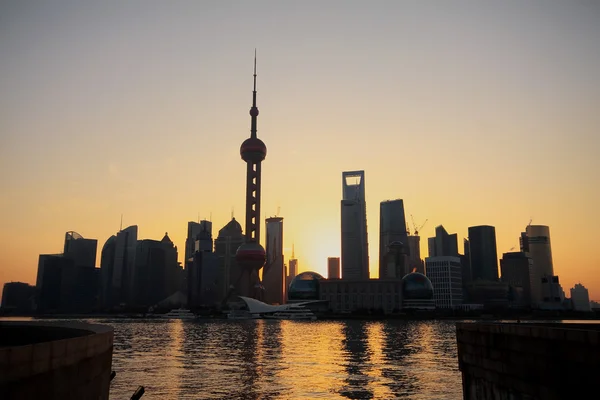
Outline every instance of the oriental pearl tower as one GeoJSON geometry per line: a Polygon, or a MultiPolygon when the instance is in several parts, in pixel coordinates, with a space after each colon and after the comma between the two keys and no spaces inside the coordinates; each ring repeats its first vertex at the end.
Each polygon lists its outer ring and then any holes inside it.
{"type": "Polygon", "coordinates": [[[267,151],[266,146],[263,141],[257,138],[257,117],[259,113],[256,103],[256,53],[255,51],[254,66],[254,76],[253,103],[250,110],[251,122],[251,136],[243,142],[240,149],[241,158],[246,162],[246,200],[245,243],[240,246],[236,253],[236,261],[241,270],[238,288],[238,295],[255,298],[260,297],[261,287],[258,272],[264,265],[266,258],[265,250],[260,244],[260,224],[261,186],[261,162],[265,159],[267,151]]]}

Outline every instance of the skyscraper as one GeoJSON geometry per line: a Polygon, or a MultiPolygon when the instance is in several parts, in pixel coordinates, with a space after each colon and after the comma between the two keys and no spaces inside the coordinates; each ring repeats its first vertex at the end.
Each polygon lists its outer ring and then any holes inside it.
{"type": "Polygon", "coordinates": [[[188,221],[188,231],[185,246],[185,257],[184,261],[185,265],[191,260],[196,250],[195,246],[196,246],[199,234],[202,232],[208,232],[210,237],[212,238],[212,221],[203,220],[198,222],[188,221]]]}
{"type": "Polygon", "coordinates": [[[509,252],[504,254],[500,261],[501,275],[501,281],[515,287],[522,287],[522,299],[521,303],[525,305],[531,305],[531,285],[533,270],[533,261],[526,252],[509,252]]]}
{"type": "Polygon", "coordinates": [[[436,236],[428,239],[428,243],[429,257],[441,257],[446,256],[457,257],[459,253],[458,252],[458,243],[457,234],[449,234],[443,226],[444,225],[440,225],[435,228],[436,236]]]}
{"type": "Polygon", "coordinates": [[[542,278],[546,276],[550,277],[554,276],[552,255],[549,228],[548,226],[536,225],[528,225],[526,229],[526,240],[529,250],[529,254],[533,261],[533,272],[532,285],[533,301],[538,303],[543,300],[543,296],[541,286],[542,278]]]}
{"type": "Polygon", "coordinates": [[[238,221],[233,218],[224,227],[219,230],[218,236],[215,242],[215,254],[216,254],[219,273],[218,274],[218,294],[219,301],[227,301],[232,293],[236,292],[236,285],[241,277],[240,268],[237,263],[235,258],[236,250],[243,244],[245,239],[242,232],[242,228],[238,221]]]}
{"type": "Polygon", "coordinates": [[[298,261],[295,257],[295,252],[294,243],[292,246],[292,254],[290,260],[289,258],[288,272],[285,285],[286,287],[286,293],[292,280],[298,275],[298,261]]]}
{"type": "MultiPolygon", "coordinates": [[[[379,278],[384,280],[387,276],[388,267],[386,261],[386,257],[389,251],[388,246],[393,242],[401,242],[404,246],[404,256],[407,260],[403,260],[406,266],[408,264],[408,256],[410,251],[407,232],[404,207],[402,199],[391,200],[380,202],[380,238],[379,261],[379,278]]],[[[397,277],[395,278],[403,278],[401,276],[397,277]]]]}
{"type": "Polygon", "coordinates": [[[495,226],[476,226],[468,228],[472,280],[498,281],[498,262],[496,242],[495,226]]]}
{"type": "Polygon", "coordinates": [[[463,303],[463,291],[462,280],[461,263],[459,258],[454,256],[437,256],[435,257],[429,257],[425,259],[427,276],[430,280],[433,286],[433,296],[436,308],[455,308],[463,303]]]}
{"type": "Polygon", "coordinates": [[[266,263],[263,270],[263,274],[262,278],[265,289],[265,296],[264,301],[269,304],[284,304],[284,298],[285,275],[283,253],[283,218],[279,217],[266,218],[266,263]]]}
{"type": "Polygon", "coordinates": [[[588,289],[583,286],[582,284],[578,283],[572,288],[570,290],[572,304],[575,311],[591,311],[591,308],[588,289]]]}
{"type": "Polygon", "coordinates": [[[425,274],[424,264],[421,258],[420,245],[420,236],[416,235],[408,235],[407,238],[408,242],[409,272],[417,272],[425,274]]]}
{"type": "Polygon", "coordinates": [[[349,172],[343,172],[342,177],[343,198],[341,202],[341,249],[342,279],[369,279],[369,262],[365,195],[364,171],[351,171],[349,172]]]}
{"type": "Polygon", "coordinates": [[[340,258],[338,257],[328,257],[328,275],[327,279],[340,279],[340,258]]]}
{"type": "Polygon", "coordinates": [[[236,253],[236,260],[241,269],[241,275],[237,289],[239,295],[250,297],[261,297],[261,288],[258,273],[265,263],[266,255],[264,248],[260,244],[260,227],[261,187],[261,164],[267,153],[266,145],[257,136],[257,117],[259,113],[256,103],[256,55],[255,53],[254,66],[254,79],[253,102],[250,112],[251,118],[251,136],[242,143],[240,150],[241,157],[246,163],[247,168],[246,177],[246,200],[245,243],[239,247],[236,253]]]}
{"type": "Polygon", "coordinates": [[[73,231],[70,231],[65,233],[64,249],[63,253],[65,257],[73,259],[75,266],[82,267],[88,267],[95,268],[97,248],[97,239],[86,239],[78,233],[73,231]]]}
{"type": "MultiPolygon", "coordinates": [[[[107,302],[109,307],[113,306],[117,306],[122,303],[127,303],[132,289],[132,276],[135,264],[138,227],[134,225],[118,232],[114,240],[114,256],[112,263],[107,260],[104,264],[101,260],[101,269],[106,265],[107,271],[100,271],[103,276],[105,273],[110,276],[111,280],[107,283],[108,297],[107,302]]],[[[107,249],[107,255],[112,252],[107,249]]],[[[113,246],[111,243],[108,247],[113,246]]]]}

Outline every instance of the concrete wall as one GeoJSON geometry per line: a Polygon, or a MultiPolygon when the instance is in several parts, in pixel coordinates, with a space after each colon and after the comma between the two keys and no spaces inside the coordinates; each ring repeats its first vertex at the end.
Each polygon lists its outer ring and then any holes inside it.
{"type": "Polygon", "coordinates": [[[598,397],[597,381],[600,371],[600,325],[587,324],[471,323],[457,323],[457,334],[459,367],[462,372],[463,388],[463,398],[467,400],[552,399],[582,399],[598,397]]]}
{"type": "Polygon", "coordinates": [[[112,359],[113,337],[112,327],[79,323],[15,322],[0,322],[0,398],[5,400],[14,399],[79,399],[108,400],[112,359]]]}

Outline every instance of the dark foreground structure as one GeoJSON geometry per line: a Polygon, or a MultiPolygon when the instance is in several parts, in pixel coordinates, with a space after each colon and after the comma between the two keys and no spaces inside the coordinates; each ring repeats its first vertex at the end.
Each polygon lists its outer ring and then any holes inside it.
{"type": "Polygon", "coordinates": [[[0,323],[0,398],[5,400],[14,399],[39,399],[56,400],[73,399],[82,400],[86,399],[103,400],[108,399],[111,370],[113,342],[113,332],[111,327],[100,325],[93,325],[81,323],[56,323],[8,321],[0,323]]]}
{"type": "Polygon", "coordinates": [[[600,324],[520,323],[457,323],[457,334],[459,367],[462,372],[463,396],[464,400],[553,399],[574,399],[597,398],[597,378],[600,372],[600,324]]]}

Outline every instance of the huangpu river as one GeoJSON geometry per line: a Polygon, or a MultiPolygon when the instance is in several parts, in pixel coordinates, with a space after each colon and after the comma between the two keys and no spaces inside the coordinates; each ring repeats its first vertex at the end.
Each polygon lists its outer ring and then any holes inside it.
{"type": "Polygon", "coordinates": [[[317,321],[311,322],[266,320],[226,321],[138,320],[93,320],[114,326],[115,336],[113,359],[113,369],[117,374],[111,385],[111,399],[127,399],[140,384],[146,388],[142,400],[157,399],[379,399],[407,398],[412,399],[462,399],[461,377],[458,367],[454,322],[432,321],[317,321]]]}
{"type": "Polygon", "coordinates": [[[138,386],[145,386],[142,400],[161,399],[462,399],[461,377],[458,366],[454,321],[364,321],[356,320],[334,321],[219,320],[115,319],[83,319],[84,322],[110,324],[114,329],[113,370],[117,373],[111,384],[111,399],[129,399],[138,386]]]}

